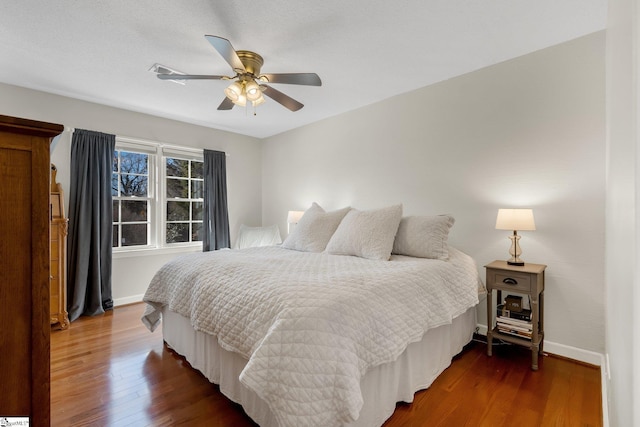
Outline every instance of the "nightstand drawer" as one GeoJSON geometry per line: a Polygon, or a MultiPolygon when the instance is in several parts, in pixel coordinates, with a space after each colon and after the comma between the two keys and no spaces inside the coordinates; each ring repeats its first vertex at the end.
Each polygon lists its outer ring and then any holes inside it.
{"type": "Polygon", "coordinates": [[[505,289],[509,290],[525,292],[529,292],[531,288],[531,280],[530,275],[526,274],[520,274],[512,272],[507,273],[501,272],[495,272],[495,279],[491,286],[498,289],[505,289]]]}

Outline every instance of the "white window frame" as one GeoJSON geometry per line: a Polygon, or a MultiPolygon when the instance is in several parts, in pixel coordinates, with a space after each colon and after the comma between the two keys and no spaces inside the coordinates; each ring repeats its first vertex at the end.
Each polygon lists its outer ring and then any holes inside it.
{"type": "Polygon", "coordinates": [[[148,215],[150,221],[149,240],[147,245],[112,247],[113,255],[124,255],[132,253],[165,251],[170,252],[189,249],[193,250],[202,249],[202,241],[190,242],[166,243],[166,176],[165,157],[171,157],[189,160],[203,161],[203,150],[187,147],[165,144],[157,142],[117,136],[115,151],[125,151],[149,154],[149,179],[148,186],[150,205],[148,215]]]}
{"type": "MultiPolygon", "coordinates": [[[[202,150],[186,150],[183,148],[177,148],[174,146],[165,146],[162,148],[161,167],[161,177],[160,182],[161,182],[163,202],[162,203],[162,218],[160,234],[162,243],[164,247],[202,246],[202,241],[192,242],[166,243],[166,210],[167,206],[166,189],[167,178],[166,171],[166,158],[168,157],[183,160],[194,160],[204,162],[202,150]]],[[[180,200],[192,201],[195,199],[181,199],[180,200]]],[[[188,181],[192,181],[190,177],[188,181]]]]}

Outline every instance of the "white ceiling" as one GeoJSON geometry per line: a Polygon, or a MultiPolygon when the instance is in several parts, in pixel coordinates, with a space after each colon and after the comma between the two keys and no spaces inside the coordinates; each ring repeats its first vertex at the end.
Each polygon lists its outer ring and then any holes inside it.
{"type": "Polygon", "coordinates": [[[603,29],[606,24],[607,0],[390,0],[280,0],[260,1],[238,0],[0,0],[0,82],[39,90],[262,138],[370,104],[418,88],[603,29]],[[148,70],[156,62],[190,74],[232,74],[229,66],[204,37],[205,33],[228,38],[236,49],[253,50],[264,57],[263,73],[316,72],[324,84],[320,87],[273,84],[276,88],[306,105],[301,111],[291,112],[272,100],[258,107],[256,117],[252,110],[236,107],[230,111],[216,111],[223,98],[224,81],[189,81],[185,86],[160,80],[148,70]]]}

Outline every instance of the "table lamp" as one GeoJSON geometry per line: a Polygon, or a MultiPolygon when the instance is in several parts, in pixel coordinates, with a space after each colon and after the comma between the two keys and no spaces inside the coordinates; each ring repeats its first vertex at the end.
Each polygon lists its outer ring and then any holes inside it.
{"type": "Polygon", "coordinates": [[[287,222],[287,232],[290,233],[290,225],[293,224],[297,224],[304,213],[304,211],[288,211],[287,222]]]}
{"type": "Polygon", "coordinates": [[[520,236],[517,233],[518,230],[523,231],[532,231],[536,229],[532,209],[499,209],[498,212],[495,228],[501,230],[513,230],[513,235],[508,236],[511,241],[511,246],[509,251],[511,258],[506,262],[510,265],[521,266],[525,265],[520,256],[522,252],[519,245],[520,236]]]}

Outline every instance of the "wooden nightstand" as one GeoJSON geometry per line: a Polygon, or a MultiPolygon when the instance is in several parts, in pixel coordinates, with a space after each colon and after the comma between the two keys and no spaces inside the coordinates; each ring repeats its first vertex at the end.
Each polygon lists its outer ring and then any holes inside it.
{"type": "Polygon", "coordinates": [[[494,338],[529,348],[532,352],[532,370],[538,370],[538,354],[543,351],[544,331],[544,290],[545,286],[544,273],[547,265],[527,263],[523,266],[516,266],[510,265],[505,261],[495,261],[486,265],[487,309],[487,355],[492,356],[492,342],[494,338]],[[497,292],[497,304],[503,304],[502,291],[509,292],[530,297],[531,305],[531,324],[532,328],[531,339],[514,335],[513,333],[502,332],[498,330],[498,326],[494,326],[494,317],[496,313],[496,308],[493,303],[492,292],[495,288],[497,292]]]}

